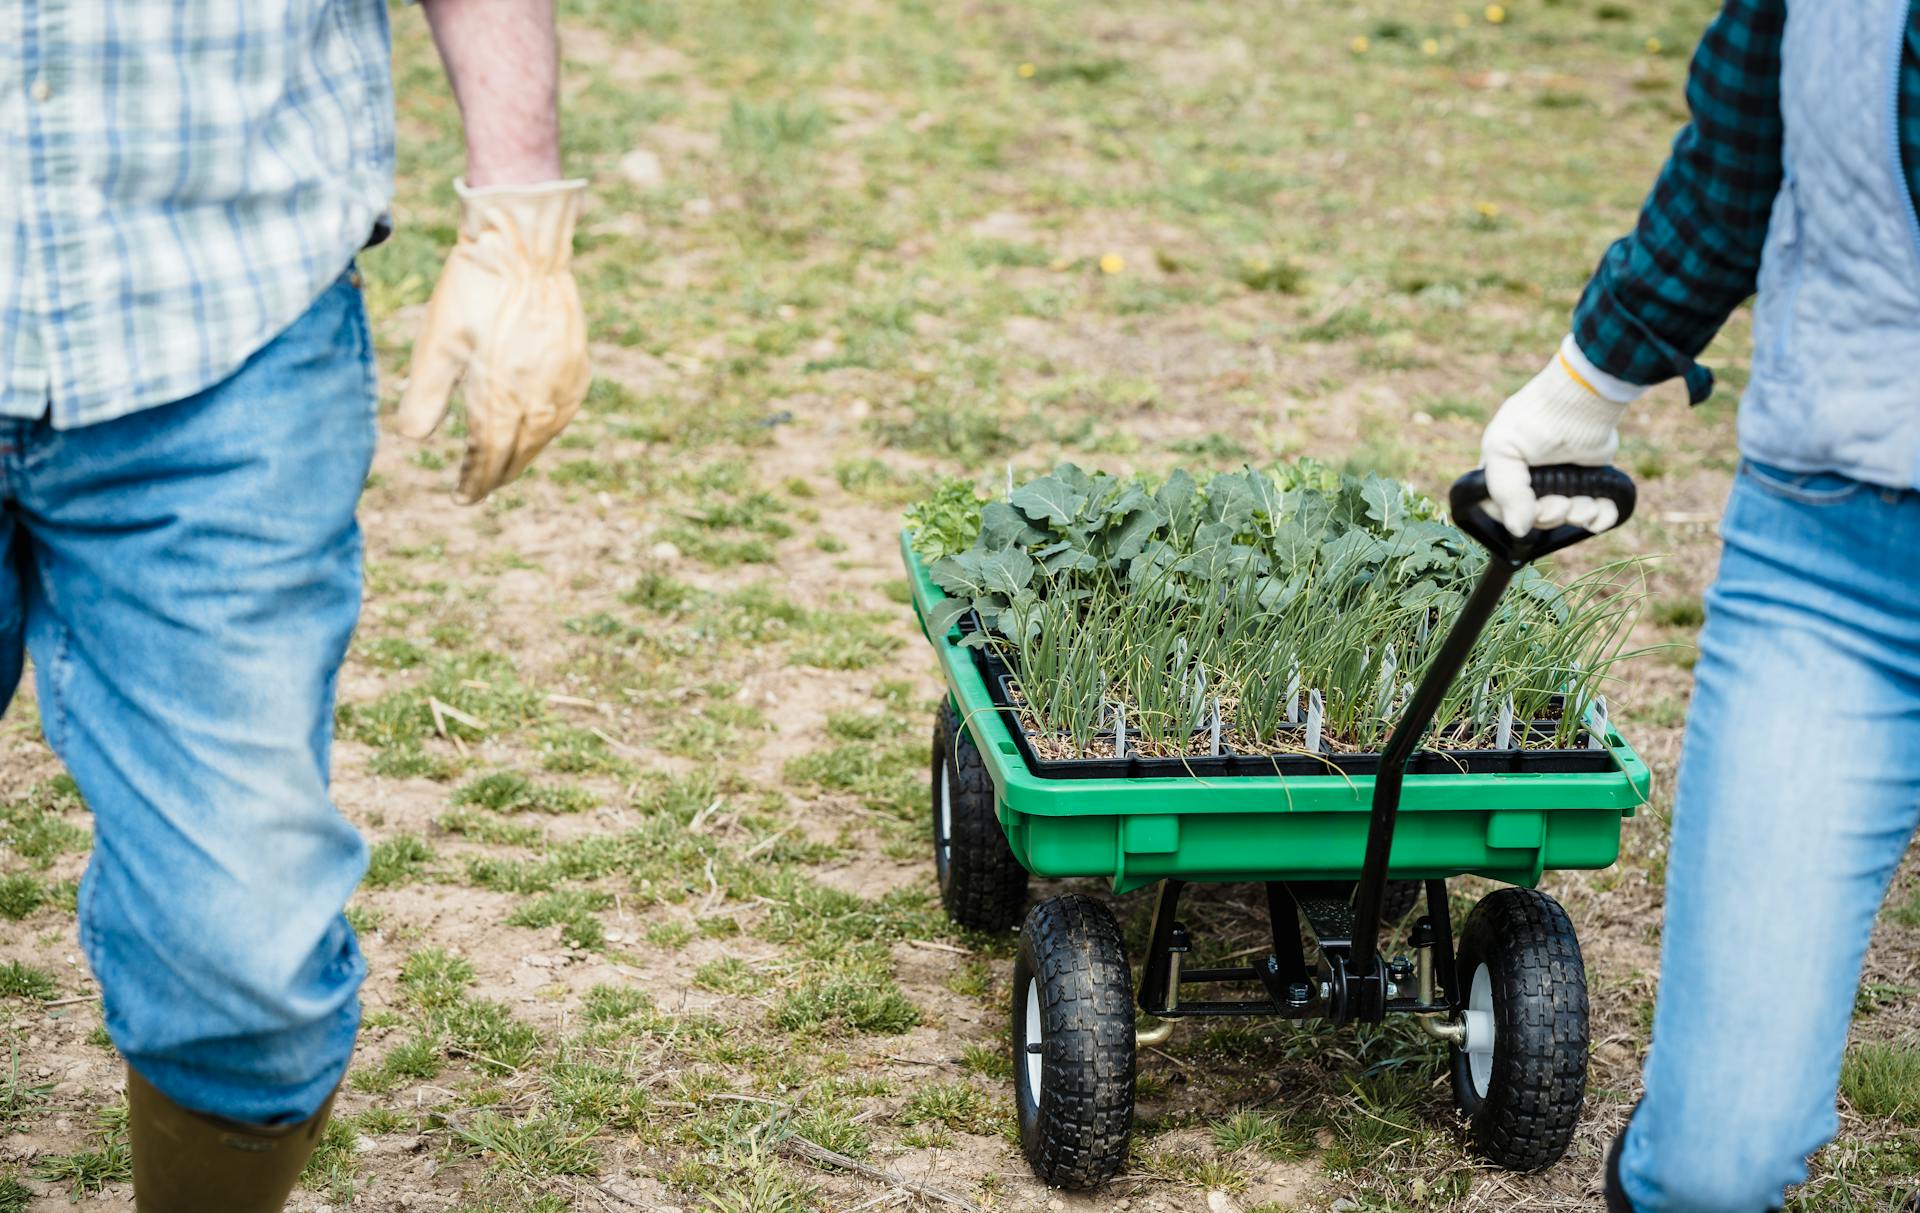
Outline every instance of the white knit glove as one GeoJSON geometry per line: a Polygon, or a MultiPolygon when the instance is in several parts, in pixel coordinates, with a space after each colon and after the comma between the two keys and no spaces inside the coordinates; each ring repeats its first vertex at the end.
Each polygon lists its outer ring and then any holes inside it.
{"type": "Polygon", "coordinates": [[[1538,375],[1504,402],[1484,431],[1482,453],[1490,501],[1485,508],[1518,538],[1535,528],[1548,529],[1568,523],[1598,534],[1618,522],[1618,507],[1610,500],[1588,496],[1535,496],[1530,483],[1529,466],[1560,464],[1607,466],[1620,445],[1617,427],[1629,403],[1645,390],[1599,371],[1584,357],[1569,334],[1558,353],[1538,375]]]}

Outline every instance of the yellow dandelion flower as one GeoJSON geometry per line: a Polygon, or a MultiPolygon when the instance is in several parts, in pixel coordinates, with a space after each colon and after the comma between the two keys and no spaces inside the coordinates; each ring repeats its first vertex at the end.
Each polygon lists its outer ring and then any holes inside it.
{"type": "Polygon", "coordinates": [[[1482,201],[1476,205],[1477,212],[1483,217],[1489,219],[1496,218],[1500,212],[1500,208],[1497,203],[1490,201],[1482,201]]]}
{"type": "Polygon", "coordinates": [[[1502,5],[1496,3],[1487,5],[1483,14],[1487,22],[1491,24],[1501,24],[1506,20],[1507,12],[1502,5]]]}
{"type": "Polygon", "coordinates": [[[1453,18],[1453,24],[1458,28],[1465,29],[1470,27],[1472,23],[1471,17],[1466,12],[1457,12],[1453,18]]]}
{"type": "Polygon", "coordinates": [[[1648,54],[1657,55],[1661,53],[1663,44],[1658,37],[1648,37],[1645,42],[1645,48],[1648,54]]]}
{"type": "Polygon", "coordinates": [[[1364,54],[1370,49],[1370,40],[1365,35],[1356,35],[1350,41],[1350,50],[1355,54],[1364,54]]]}
{"type": "Polygon", "coordinates": [[[1018,64],[1017,71],[1018,76],[1024,79],[1029,79],[1035,76],[1037,70],[1034,64],[1029,62],[1018,64]]]}
{"type": "Polygon", "coordinates": [[[1098,264],[1101,271],[1106,274],[1111,275],[1118,274],[1124,270],[1125,264],[1124,258],[1118,254],[1109,252],[1100,257],[1098,264]]]}
{"type": "Polygon", "coordinates": [[[1440,53],[1440,43],[1435,38],[1428,38],[1422,41],[1421,48],[1423,54],[1430,56],[1434,56],[1440,53]]]}

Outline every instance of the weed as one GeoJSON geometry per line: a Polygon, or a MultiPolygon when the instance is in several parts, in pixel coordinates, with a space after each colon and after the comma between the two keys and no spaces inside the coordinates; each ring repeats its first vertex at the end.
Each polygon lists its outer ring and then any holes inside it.
{"type": "Polygon", "coordinates": [[[428,1009],[452,1005],[462,999],[465,989],[476,979],[472,963],[466,958],[437,947],[425,947],[410,953],[402,966],[400,978],[401,988],[415,1005],[428,1009]]]}
{"type": "Polygon", "coordinates": [[[1006,1114],[1002,1106],[1004,1101],[989,1095],[971,1083],[962,1079],[924,1085],[913,1091],[898,1118],[899,1123],[910,1126],[933,1122],[955,1131],[977,1134],[995,1133],[1006,1114]]]}
{"type": "Polygon", "coordinates": [[[789,1031],[826,1027],[877,1035],[898,1035],[920,1023],[920,1014],[882,966],[870,963],[844,963],[830,969],[807,972],[798,987],[786,994],[774,1012],[773,1021],[778,1028],[789,1031]]]}
{"type": "Polygon", "coordinates": [[[597,950],[605,943],[604,927],[594,913],[613,904],[610,895],[579,890],[565,890],[522,905],[512,912],[506,921],[509,925],[539,928],[559,926],[562,941],[570,947],[597,950]]]}
{"type": "Polygon", "coordinates": [[[0,965],[0,997],[8,997],[35,1000],[45,1000],[52,997],[56,989],[55,979],[50,972],[19,961],[10,961],[0,965]]]}
{"type": "Polygon", "coordinates": [[[1911,1042],[1895,1043],[1861,1042],[1849,1049],[1843,1068],[1841,1088],[1848,1102],[1858,1112],[1868,1117],[1893,1119],[1908,1125],[1920,1125],[1920,1047],[1911,1042]]]}
{"type": "Polygon", "coordinates": [[[412,882],[418,876],[420,869],[434,859],[434,854],[424,841],[416,836],[403,834],[385,840],[375,845],[370,852],[367,872],[363,882],[369,888],[384,888],[412,882]]]}
{"type": "Polygon", "coordinates": [[[592,1175],[597,1167],[597,1154],[591,1144],[593,1132],[561,1117],[535,1113],[516,1120],[489,1111],[476,1114],[464,1124],[453,1127],[453,1136],[475,1155],[517,1178],[535,1181],[563,1175],[592,1175]]]}
{"type": "Polygon", "coordinates": [[[0,916],[16,921],[25,918],[47,902],[47,890],[40,880],[27,873],[17,873],[0,878],[0,916]]]}
{"type": "Polygon", "coordinates": [[[582,812],[592,808],[597,802],[593,795],[580,788],[536,784],[518,771],[502,770],[479,777],[461,786],[454,795],[454,804],[508,813],[528,811],[550,814],[565,814],[582,812]]]}

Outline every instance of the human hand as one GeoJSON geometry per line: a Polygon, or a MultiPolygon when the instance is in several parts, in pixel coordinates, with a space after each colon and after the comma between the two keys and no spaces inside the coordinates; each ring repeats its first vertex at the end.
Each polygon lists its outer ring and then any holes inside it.
{"type": "Polygon", "coordinates": [[[1618,424],[1628,405],[1601,395],[1575,370],[1564,347],[1540,373],[1505,401],[1484,431],[1482,452],[1489,498],[1486,508],[1516,537],[1568,523],[1598,534],[1618,521],[1618,509],[1609,499],[1586,496],[1534,496],[1529,467],[1556,464],[1607,466],[1619,448],[1618,424]]]}
{"type": "Polygon", "coordinates": [[[585,194],[585,181],[557,181],[534,185],[473,189],[455,181],[461,201],[460,233],[432,296],[414,346],[409,379],[395,420],[398,431],[415,440],[429,436],[447,415],[454,386],[461,384],[469,438],[455,497],[464,504],[477,503],[501,485],[514,479],[574,416],[590,385],[585,316],[570,266],[572,236],[585,194]]]}

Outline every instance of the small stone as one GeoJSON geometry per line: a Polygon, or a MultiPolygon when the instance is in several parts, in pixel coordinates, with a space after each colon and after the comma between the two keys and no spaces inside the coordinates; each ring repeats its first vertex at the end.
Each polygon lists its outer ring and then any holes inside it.
{"type": "Polygon", "coordinates": [[[1361,1207],[1357,1201],[1343,1197],[1336,1200],[1331,1207],[1331,1213],[1353,1213],[1361,1207]]]}
{"type": "Polygon", "coordinates": [[[714,207],[710,199],[703,197],[695,197],[687,200],[682,207],[683,213],[690,217],[707,217],[713,213],[714,207]]]}
{"type": "Polygon", "coordinates": [[[533,968],[552,968],[555,962],[552,958],[539,954],[531,954],[523,958],[523,963],[533,968]]]}
{"type": "Polygon", "coordinates": [[[1239,1213],[1239,1208],[1226,1191],[1222,1190],[1212,1190],[1208,1192],[1207,1203],[1209,1213],[1239,1213]]]}
{"type": "Polygon", "coordinates": [[[664,184],[666,179],[663,165],[658,155],[649,149],[637,148],[625,154],[619,162],[619,171],[632,184],[644,189],[656,188],[664,184]]]}
{"type": "Polygon", "coordinates": [[[662,541],[651,546],[649,554],[655,559],[664,562],[677,561],[681,556],[681,552],[677,545],[666,541],[662,541]]]}

